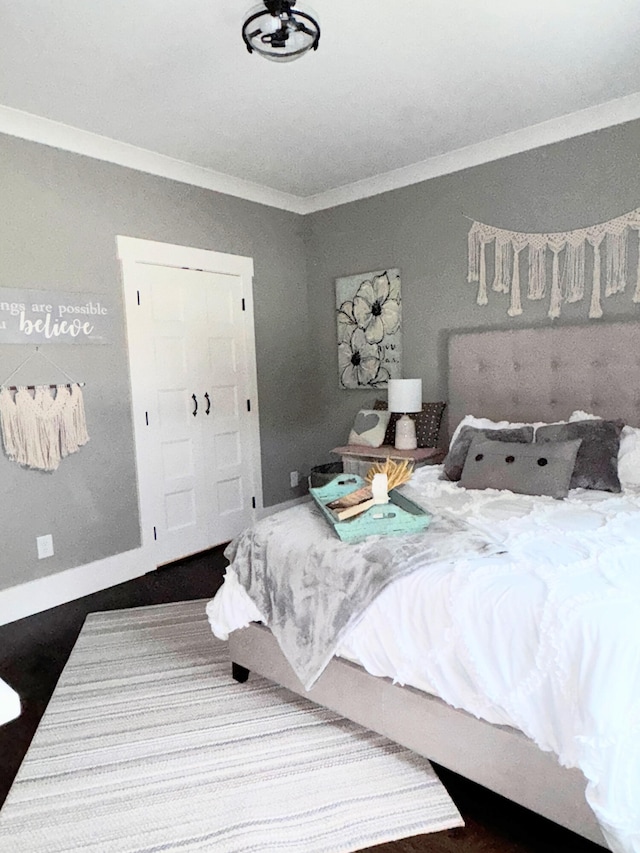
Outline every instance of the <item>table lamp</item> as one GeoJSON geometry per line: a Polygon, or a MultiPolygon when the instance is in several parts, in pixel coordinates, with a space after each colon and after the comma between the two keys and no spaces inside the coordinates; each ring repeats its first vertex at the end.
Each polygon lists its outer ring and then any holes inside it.
{"type": "Polygon", "coordinates": [[[388,411],[403,415],[397,420],[395,435],[395,448],[401,450],[411,450],[417,447],[415,424],[408,414],[422,411],[422,379],[390,379],[388,383],[388,411]]]}

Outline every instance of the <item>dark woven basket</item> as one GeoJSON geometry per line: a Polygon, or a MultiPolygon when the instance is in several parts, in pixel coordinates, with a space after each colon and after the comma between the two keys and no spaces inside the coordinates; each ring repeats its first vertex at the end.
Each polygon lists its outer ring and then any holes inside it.
{"type": "Polygon", "coordinates": [[[337,475],[343,473],[343,465],[341,461],[337,461],[312,467],[308,479],[308,484],[309,488],[318,488],[323,486],[330,482],[337,475]]]}

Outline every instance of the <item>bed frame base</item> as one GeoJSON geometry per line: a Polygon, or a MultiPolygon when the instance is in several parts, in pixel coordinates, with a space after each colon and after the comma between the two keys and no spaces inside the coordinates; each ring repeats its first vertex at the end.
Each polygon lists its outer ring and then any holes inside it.
{"type": "Polygon", "coordinates": [[[421,691],[393,684],[389,679],[372,676],[361,667],[342,659],[334,658],[311,691],[307,692],[290,667],[271,632],[261,624],[253,623],[248,627],[234,632],[228,638],[234,678],[239,681],[246,680],[249,669],[358,723],[499,794],[608,849],[598,824],[585,799],[585,778],[579,770],[562,768],[553,754],[541,751],[530,739],[511,727],[492,725],[421,691]]]}

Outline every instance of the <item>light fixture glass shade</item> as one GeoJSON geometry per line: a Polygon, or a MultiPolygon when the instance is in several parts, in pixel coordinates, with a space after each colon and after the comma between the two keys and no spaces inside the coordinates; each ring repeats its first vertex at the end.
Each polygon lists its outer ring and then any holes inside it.
{"type": "Polygon", "coordinates": [[[422,408],[422,379],[390,379],[388,383],[388,410],[392,412],[404,414],[415,412],[420,412],[422,408]]]}
{"type": "Polygon", "coordinates": [[[312,49],[317,50],[320,36],[320,28],[315,15],[308,6],[300,7],[296,0],[265,0],[262,4],[254,7],[247,12],[242,29],[242,37],[248,50],[274,62],[288,62],[297,59],[312,49]]]}

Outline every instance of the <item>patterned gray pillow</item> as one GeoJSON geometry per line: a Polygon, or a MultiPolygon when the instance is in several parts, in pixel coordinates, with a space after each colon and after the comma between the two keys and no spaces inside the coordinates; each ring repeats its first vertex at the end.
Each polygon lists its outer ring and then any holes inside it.
{"type": "Polygon", "coordinates": [[[582,443],[578,452],[570,487],[617,492],[622,491],[618,475],[618,455],[621,431],[624,425],[622,421],[586,420],[560,424],[554,424],[538,427],[535,437],[537,443],[561,441],[572,439],[581,439],[582,443]]]}
{"type": "Polygon", "coordinates": [[[477,436],[495,442],[508,442],[529,443],[533,442],[534,430],[532,426],[525,426],[500,430],[484,429],[468,426],[463,426],[444,460],[442,479],[453,481],[459,481],[461,477],[468,451],[473,439],[477,436]]]}
{"type": "MultiPolygon", "coordinates": [[[[422,402],[422,412],[408,414],[415,422],[417,444],[418,448],[437,447],[439,434],[444,411],[446,406],[446,402],[422,402]]],[[[392,412],[384,439],[384,445],[395,445],[395,428],[400,415],[392,412]]],[[[387,410],[387,400],[375,400],[373,408],[377,410],[387,410]]]]}
{"type": "Polygon", "coordinates": [[[520,442],[495,442],[476,436],[471,443],[460,481],[461,486],[471,489],[489,489],[508,490],[515,493],[533,495],[544,495],[556,498],[563,498],[567,496],[578,452],[581,445],[580,439],[540,444],[524,444],[520,442]]]}

